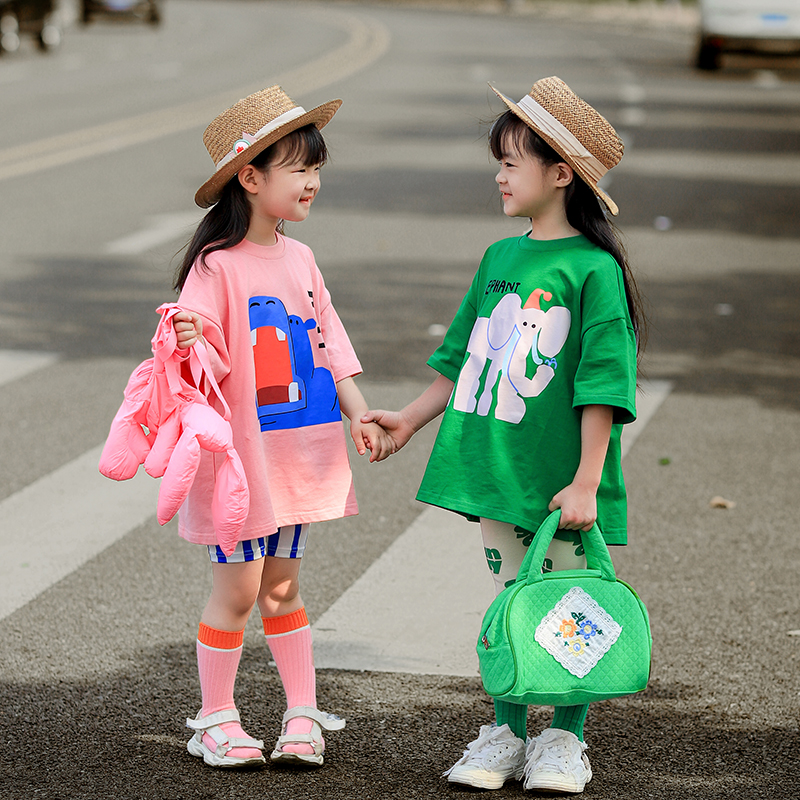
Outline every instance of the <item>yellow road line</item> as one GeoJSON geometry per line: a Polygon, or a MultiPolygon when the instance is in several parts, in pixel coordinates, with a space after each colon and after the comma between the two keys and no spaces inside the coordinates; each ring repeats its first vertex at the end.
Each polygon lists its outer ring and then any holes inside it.
{"type": "MultiPolygon", "coordinates": [[[[219,94],[213,97],[94,126],[0,150],[0,180],[23,176],[159,139],[166,136],[206,125],[212,118],[240,98],[265,87],[262,83],[219,94]]],[[[302,66],[270,78],[270,83],[279,83],[293,96],[315,91],[352,75],[372,64],[387,51],[390,39],[389,31],[376,20],[344,14],[330,10],[328,15],[333,23],[349,32],[348,42],[302,66]]]]}

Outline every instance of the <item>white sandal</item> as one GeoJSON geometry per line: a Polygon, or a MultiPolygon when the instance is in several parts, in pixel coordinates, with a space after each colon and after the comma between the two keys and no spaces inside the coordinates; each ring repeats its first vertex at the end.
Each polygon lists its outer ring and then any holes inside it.
{"type": "Polygon", "coordinates": [[[194,756],[203,758],[205,763],[214,767],[235,768],[266,763],[264,756],[245,758],[231,756],[227,753],[236,748],[250,748],[263,750],[264,745],[263,741],[245,737],[230,737],[219,725],[229,722],[240,722],[240,715],[236,709],[228,709],[202,717],[200,711],[195,719],[187,719],[186,725],[196,733],[187,743],[187,751],[194,756]],[[204,734],[208,734],[217,745],[215,750],[211,750],[203,740],[204,734]]]}
{"type": "Polygon", "coordinates": [[[282,726],[282,732],[271,755],[271,760],[285,763],[323,765],[323,758],[324,744],[322,738],[322,730],[329,731],[339,730],[345,727],[346,721],[338,716],[321,712],[316,708],[305,706],[297,706],[286,711],[283,717],[282,726]],[[312,728],[309,733],[301,734],[287,734],[286,730],[288,721],[299,717],[306,718],[312,721],[312,728]],[[308,744],[314,749],[312,754],[289,752],[284,752],[283,747],[287,744],[308,744]]]}

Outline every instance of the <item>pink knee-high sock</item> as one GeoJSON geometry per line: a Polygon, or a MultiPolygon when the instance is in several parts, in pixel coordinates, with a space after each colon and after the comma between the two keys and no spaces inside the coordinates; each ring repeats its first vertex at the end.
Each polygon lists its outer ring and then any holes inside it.
{"type": "MultiPolygon", "coordinates": [[[[287,709],[299,706],[308,706],[316,708],[316,685],[311,632],[305,609],[302,608],[289,614],[276,617],[262,618],[266,638],[280,675],[287,698],[287,709]]],[[[287,734],[301,734],[311,732],[312,722],[304,718],[297,718],[287,722],[287,734]]],[[[311,755],[313,748],[309,745],[305,744],[285,745],[284,751],[311,755]]]]}
{"type": "MultiPolygon", "coordinates": [[[[197,642],[197,655],[202,697],[202,715],[206,716],[219,711],[235,708],[234,697],[234,686],[242,650],[243,631],[231,632],[218,630],[200,623],[197,642]]],[[[221,725],[222,730],[232,738],[249,737],[237,722],[228,722],[221,725]]],[[[262,752],[253,748],[234,748],[227,755],[237,758],[258,758],[262,752]]],[[[216,750],[216,744],[210,736],[204,734],[204,743],[212,750],[216,750]]]]}

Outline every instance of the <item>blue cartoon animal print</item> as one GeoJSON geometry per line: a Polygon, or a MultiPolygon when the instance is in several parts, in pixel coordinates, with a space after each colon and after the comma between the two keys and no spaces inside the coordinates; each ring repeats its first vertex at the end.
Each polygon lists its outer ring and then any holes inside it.
{"type": "Polygon", "coordinates": [[[341,420],[338,397],[332,375],[328,369],[315,367],[308,332],[318,326],[314,317],[304,322],[299,316],[288,314],[282,301],[276,297],[256,296],[249,300],[249,318],[255,368],[257,413],[262,431],[295,428],[341,420]]]}

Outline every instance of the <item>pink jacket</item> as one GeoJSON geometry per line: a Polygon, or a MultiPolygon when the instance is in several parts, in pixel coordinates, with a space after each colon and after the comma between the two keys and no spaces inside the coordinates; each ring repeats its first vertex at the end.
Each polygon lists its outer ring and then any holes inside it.
{"type": "Polygon", "coordinates": [[[180,308],[176,303],[161,305],[157,310],[162,316],[152,341],[153,358],[142,363],[132,374],[125,389],[123,402],[114,418],[99,464],[100,473],[117,481],[133,478],[142,463],[150,476],[162,478],[157,508],[157,519],[162,526],[175,515],[189,493],[200,463],[201,448],[226,456],[217,471],[212,502],[212,514],[217,541],[226,556],[233,552],[249,511],[249,491],[241,459],[234,448],[229,409],[213,375],[205,345],[198,344],[186,351],[177,350],[173,318],[180,308]],[[223,416],[209,405],[207,398],[213,391],[225,411],[223,416]]]}

